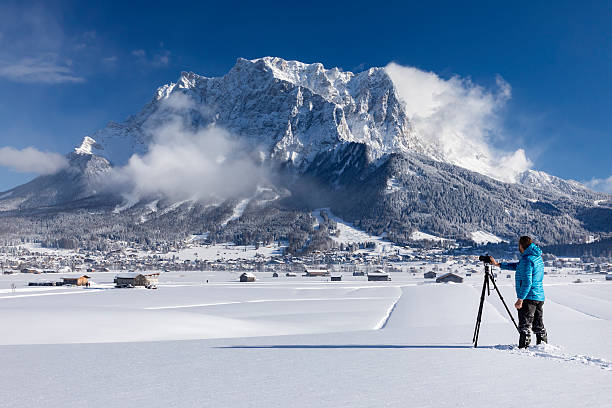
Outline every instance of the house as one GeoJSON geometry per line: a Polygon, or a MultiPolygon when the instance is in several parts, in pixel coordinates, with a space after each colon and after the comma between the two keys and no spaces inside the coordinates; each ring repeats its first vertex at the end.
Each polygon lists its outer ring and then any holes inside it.
{"type": "Polygon", "coordinates": [[[69,278],[63,277],[62,279],[63,283],[61,284],[63,285],[86,286],[90,277],[86,275],[83,275],[79,277],[67,277],[69,278]]]}
{"type": "Polygon", "coordinates": [[[365,276],[365,273],[362,271],[355,271],[354,273],[353,271],[353,276],[365,276]]]}
{"type": "Polygon", "coordinates": [[[424,278],[427,279],[431,279],[436,278],[437,274],[436,272],[430,271],[425,273],[424,274],[424,278]]]}
{"type": "Polygon", "coordinates": [[[296,277],[297,275],[295,273],[291,272],[288,272],[284,275],[287,277],[296,277]]]}
{"type": "Polygon", "coordinates": [[[374,272],[368,273],[368,281],[390,281],[391,279],[388,273],[387,273],[382,270],[377,270],[374,272]]]}
{"type": "Polygon", "coordinates": [[[244,272],[244,273],[240,275],[240,282],[253,282],[256,280],[256,276],[253,273],[249,272],[244,272]]]}
{"type": "Polygon", "coordinates": [[[303,276],[309,277],[322,276],[329,276],[330,272],[326,269],[310,269],[306,268],[306,272],[303,276]]]}
{"type": "Polygon", "coordinates": [[[336,275],[332,275],[331,277],[331,281],[341,281],[342,279],[342,275],[340,274],[336,275]]]}
{"type": "Polygon", "coordinates": [[[128,274],[116,275],[114,282],[117,287],[127,287],[130,285],[135,287],[140,286],[149,287],[157,285],[158,281],[159,273],[150,273],[146,274],[138,273],[126,273],[128,274]]]}
{"type": "Polygon", "coordinates": [[[272,277],[279,277],[279,274],[276,272],[275,271],[272,275],[272,277]]]}
{"type": "Polygon", "coordinates": [[[607,274],[605,279],[608,281],[612,281],[612,274],[608,273],[610,274],[607,274]]]}
{"type": "Polygon", "coordinates": [[[464,278],[460,276],[453,273],[447,273],[437,278],[436,281],[438,283],[449,283],[447,282],[462,283],[464,278]]]}

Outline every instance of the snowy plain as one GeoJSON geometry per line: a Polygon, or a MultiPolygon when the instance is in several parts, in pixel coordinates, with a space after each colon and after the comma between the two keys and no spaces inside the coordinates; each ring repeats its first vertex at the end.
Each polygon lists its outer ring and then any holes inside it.
{"type": "MultiPolygon", "coordinates": [[[[612,400],[612,284],[601,275],[581,275],[582,283],[573,283],[577,275],[546,275],[545,319],[552,345],[517,351],[515,330],[500,302],[493,294],[486,301],[478,350],[471,345],[483,273],[466,276],[463,284],[435,284],[421,274],[432,266],[427,264],[419,273],[393,272],[391,282],[371,282],[344,272],[342,282],[329,282],[327,278],[286,277],[272,278],[271,272],[259,273],[255,283],[240,283],[236,272],[170,272],[160,275],[159,290],[112,288],[113,273],[92,273],[92,287],[26,287],[28,280],[51,280],[59,276],[19,274],[0,276],[0,361],[5,373],[0,393],[0,405],[4,407],[313,407],[488,407],[514,407],[526,404],[541,407],[611,406],[612,400]]],[[[513,279],[498,273],[498,284],[509,306],[514,302],[513,279]]]]}

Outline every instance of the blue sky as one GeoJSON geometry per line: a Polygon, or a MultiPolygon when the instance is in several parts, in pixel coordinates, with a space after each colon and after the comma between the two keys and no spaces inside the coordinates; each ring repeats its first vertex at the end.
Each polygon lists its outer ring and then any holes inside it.
{"type": "MultiPolygon", "coordinates": [[[[238,57],[253,58],[269,55],[358,71],[373,66],[385,66],[391,61],[437,73],[445,79],[457,74],[485,87],[494,87],[497,74],[512,86],[512,96],[503,110],[505,149],[525,148],[536,169],[582,181],[601,179],[598,189],[612,189],[612,183],[602,181],[612,175],[609,155],[612,151],[610,108],[612,104],[612,7],[604,2],[520,2],[499,6],[500,2],[316,2],[179,2],[166,4],[151,2],[104,2],[52,1],[37,3],[1,2],[0,8],[0,146],[32,147],[65,154],[85,135],[103,127],[109,120],[121,121],[147,103],[158,86],[175,80],[183,69],[209,76],[222,75],[230,69],[238,57]]],[[[34,177],[0,167],[0,192],[34,177]]]]}

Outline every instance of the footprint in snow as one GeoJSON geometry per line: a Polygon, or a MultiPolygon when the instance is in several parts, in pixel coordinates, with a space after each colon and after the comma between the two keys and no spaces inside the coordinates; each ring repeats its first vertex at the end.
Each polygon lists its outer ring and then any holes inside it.
{"type": "Polygon", "coordinates": [[[612,371],[612,362],[591,356],[585,355],[565,353],[560,347],[544,343],[543,344],[532,346],[526,349],[520,349],[515,345],[497,345],[492,347],[492,349],[506,351],[516,354],[526,355],[554,360],[579,363],[592,366],[595,366],[605,370],[612,371]]]}

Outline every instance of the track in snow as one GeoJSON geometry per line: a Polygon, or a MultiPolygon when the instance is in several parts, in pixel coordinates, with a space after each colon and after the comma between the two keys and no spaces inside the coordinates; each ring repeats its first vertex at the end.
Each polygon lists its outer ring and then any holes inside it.
{"type": "Polygon", "coordinates": [[[506,351],[516,354],[542,358],[567,362],[573,362],[598,367],[604,370],[612,371],[612,362],[591,356],[585,355],[564,353],[560,347],[548,344],[540,344],[542,345],[533,346],[526,349],[520,349],[515,345],[499,345],[491,347],[492,349],[506,351]]]}

